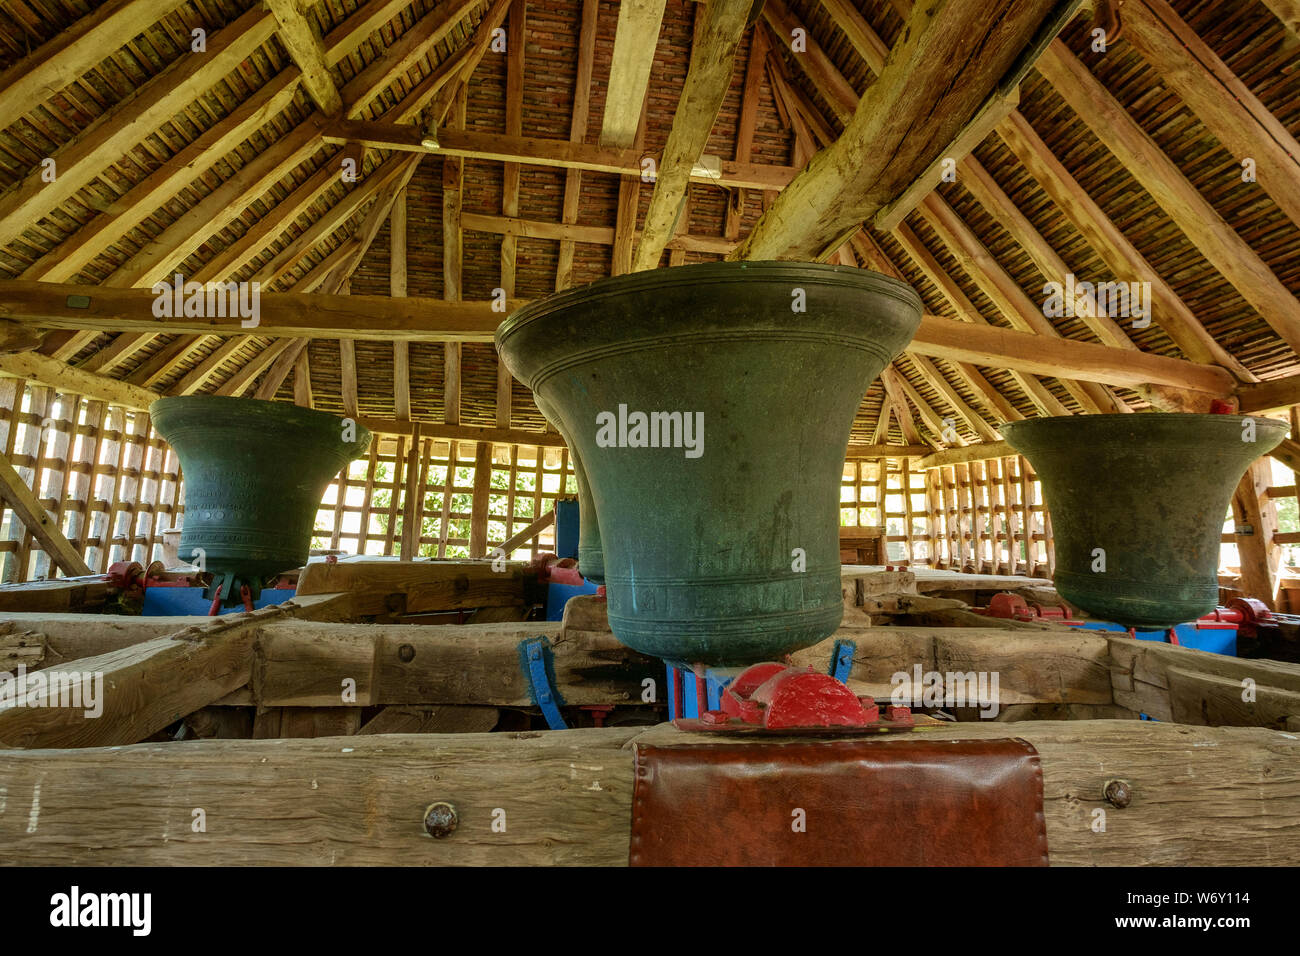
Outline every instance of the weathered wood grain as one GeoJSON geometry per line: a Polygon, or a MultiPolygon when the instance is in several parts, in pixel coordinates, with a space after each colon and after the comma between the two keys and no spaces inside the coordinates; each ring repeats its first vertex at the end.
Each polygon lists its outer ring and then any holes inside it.
{"type": "Polygon", "coordinates": [[[663,665],[622,645],[607,631],[569,631],[562,638],[558,624],[535,622],[427,626],[415,625],[322,625],[292,622],[265,628],[258,644],[257,661],[250,684],[251,700],[263,706],[367,706],[381,704],[448,704],[528,707],[533,701],[519,661],[518,644],[531,637],[546,636],[552,641],[556,682],[565,702],[572,705],[621,703],[640,699],[642,680],[648,677],[662,683],[663,665]],[[345,681],[355,682],[355,698],[346,702],[342,697],[345,681]]]}
{"type": "Polygon", "coordinates": [[[1300,665],[1258,659],[1246,660],[1182,647],[1115,636],[1106,638],[1110,645],[1112,687],[1116,703],[1160,720],[1200,724],[1228,723],[1238,725],[1283,727],[1285,718],[1300,712],[1300,665]],[[1254,701],[1244,699],[1254,694],[1254,701]]]}
{"type": "Polygon", "coordinates": [[[362,561],[310,562],[300,576],[297,594],[303,596],[327,593],[347,592],[353,596],[353,612],[357,615],[379,615],[493,606],[523,605],[523,564],[516,562],[507,564],[504,570],[496,570],[492,561],[403,561],[368,558],[362,561]]]}
{"type": "Polygon", "coordinates": [[[292,602],[251,612],[206,619],[170,636],[159,637],[36,673],[38,677],[59,674],[70,690],[57,699],[40,701],[30,695],[0,702],[0,747],[84,747],[135,743],[248,683],[253,644],[259,629],[268,621],[285,618],[297,609],[292,602]]]}
{"type": "MultiPolygon", "coordinates": [[[[282,741],[207,741],[82,750],[0,752],[0,784],[7,796],[0,814],[0,863],[86,865],[382,864],[397,865],[624,865],[627,859],[633,777],[631,742],[687,745],[713,740],[660,725],[648,731],[614,728],[516,734],[386,735],[282,741]],[[445,841],[429,838],[420,824],[425,807],[442,799],[455,805],[461,822],[445,841]],[[492,831],[493,812],[505,811],[506,832],[492,831]],[[193,832],[194,811],[206,815],[206,832],[193,832]]],[[[1044,772],[1044,809],[1053,865],[1295,865],[1300,863],[1300,737],[1259,728],[1200,728],[1161,723],[1105,720],[952,725],[925,732],[937,740],[1020,736],[1038,748],[1044,772]],[[1117,777],[1129,782],[1134,798],[1124,810],[1103,802],[1104,784],[1117,777]],[[1105,810],[1105,831],[1093,830],[1096,810],[1105,810]]]]}

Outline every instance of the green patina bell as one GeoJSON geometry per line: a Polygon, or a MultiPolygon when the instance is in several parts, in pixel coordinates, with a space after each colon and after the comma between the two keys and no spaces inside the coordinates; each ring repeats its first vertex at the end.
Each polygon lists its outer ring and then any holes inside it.
{"type": "Polygon", "coordinates": [[[598,519],[585,470],[575,444],[566,432],[566,427],[562,419],[546,407],[543,399],[535,395],[535,402],[544,416],[560,433],[568,447],[573,464],[578,493],[579,515],[578,568],[585,578],[597,584],[604,584],[604,565],[598,519]]]}
{"type": "Polygon", "coordinates": [[[1163,629],[1199,617],[1217,606],[1221,530],[1234,490],[1251,462],[1272,450],[1288,432],[1288,425],[1271,419],[1202,414],[1152,413],[1058,417],[1025,420],[1001,426],[1006,441],[1029,460],[1041,481],[1054,535],[1056,588],[1066,600],[1099,618],[1135,628],[1163,629]]]}
{"type": "Polygon", "coordinates": [[[162,398],[150,406],[153,424],[178,455],[183,471],[186,509],[180,544],[181,557],[189,560],[194,549],[201,549],[204,568],[214,575],[214,586],[228,602],[238,598],[237,582],[248,584],[255,594],[261,579],[306,563],[317,512],[328,483],[347,464],[367,451],[372,436],[367,429],[329,414],[282,402],[203,395],[162,398]]]}
{"type": "Polygon", "coordinates": [[[556,423],[583,468],[598,521],[611,628],[623,644],[675,662],[727,665],[774,659],[829,636],[842,619],[837,510],[844,456],[852,422],[868,385],[913,336],[922,312],[920,300],[906,284],[862,269],[794,262],[725,262],[655,270],[600,281],[550,297],[514,313],[497,329],[496,346],[513,375],[532,389],[544,414],[556,423]]]}

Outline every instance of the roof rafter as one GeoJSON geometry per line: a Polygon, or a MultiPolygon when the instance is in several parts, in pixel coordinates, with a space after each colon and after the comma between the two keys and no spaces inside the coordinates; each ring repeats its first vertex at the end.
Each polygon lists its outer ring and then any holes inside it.
{"type": "Polygon", "coordinates": [[[632,265],[634,272],[657,267],[682,213],[692,169],[698,164],[732,78],[736,56],[752,5],[752,0],[711,0],[704,9],[702,26],[696,31],[697,46],[693,44],[688,72],[674,115],[672,126],[655,177],[655,183],[632,265]]]}
{"type": "Polygon", "coordinates": [[[324,45],[311,29],[306,12],[311,5],[310,0],[266,0],[266,4],[276,21],[276,32],[294,62],[302,72],[302,85],[318,108],[327,116],[341,111],[343,103],[327,64],[324,45]]]}
{"type": "Polygon", "coordinates": [[[806,167],[781,193],[733,255],[732,259],[823,258],[836,250],[849,235],[897,197],[939,157],[956,136],[998,91],[1013,86],[1032,64],[1046,34],[1053,35],[1063,24],[1063,15],[1077,8],[1078,3],[1043,3],[975,5],[941,1],[914,7],[898,42],[866,96],[860,100],[841,137],[812,158],[806,167]],[[977,58],[967,55],[973,47],[981,51],[977,58]]]}
{"type": "Polygon", "coordinates": [[[651,70],[667,0],[624,0],[620,4],[605,107],[599,140],[602,146],[624,149],[632,146],[642,115],[642,109],[650,82],[651,70]]]}
{"type": "Polygon", "coordinates": [[[1300,353],[1300,303],[1285,287],[1252,247],[1231,228],[1144,130],[1059,39],[1050,44],[1038,63],[1039,71],[1078,116],[1160,206],[1200,252],[1293,350],[1300,353]]]}

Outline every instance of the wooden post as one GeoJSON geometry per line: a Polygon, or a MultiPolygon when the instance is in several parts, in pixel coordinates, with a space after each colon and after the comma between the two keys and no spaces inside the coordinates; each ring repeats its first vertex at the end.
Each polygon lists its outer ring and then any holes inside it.
{"type": "Polygon", "coordinates": [[[470,558],[481,558],[487,554],[487,540],[491,468],[491,442],[482,441],[477,443],[474,470],[474,480],[470,530],[470,558]]]}
{"type": "Polygon", "coordinates": [[[413,427],[410,449],[405,464],[406,469],[403,508],[403,525],[400,543],[400,558],[404,561],[411,561],[418,551],[419,541],[419,516],[422,512],[423,489],[419,485],[419,464],[421,457],[420,423],[416,422],[413,427]]]}
{"type": "Polygon", "coordinates": [[[1234,495],[1233,508],[1238,527],[1249,526],[1251,532],[1235,534],[1241,565],[1241,586],[1246,596],[1260,599],[1271,609],[1276,610],[1280,548],[1273,538],[1277,528],[1276,505],[1266,492],[1271,482],[1271,459],[1262,458],[1253,462],[1241,480],[1234,495]]]}
{"type": "Polygon", "coordinates": [[[18,518],[32,534],[45,552],[59,569],[67,576],[87,575],[92,573],[80,554],[62,533],[58,526],[7,460],[0,460],[0,493],[18,518]]]}

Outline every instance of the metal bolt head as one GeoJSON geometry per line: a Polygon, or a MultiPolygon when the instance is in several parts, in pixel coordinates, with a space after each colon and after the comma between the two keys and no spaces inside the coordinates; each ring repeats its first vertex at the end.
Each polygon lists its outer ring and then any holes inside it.
{"type": "Polygon", "coordinates": [[[415,656],[415,650],[412,645],[404,643],[398,647],[398,654],[399,660],[405,663],[411,662],[415,656]]]}
{"type": "Polygon", "coordinates": [[[426,809],[423,822],[427,832],[436,839],[443,839],[451,835],[458,825],[458,815],[454,806],[447,802],[435,802],[426,809]]]}
{"type": "Polygon", "coordinates": [[[1104,785],[1104,798],[1116,808],[1124,808],[1130,805],[1132,798],[1132,787],[1126,780],[1112,779],[1104,785]]]}

